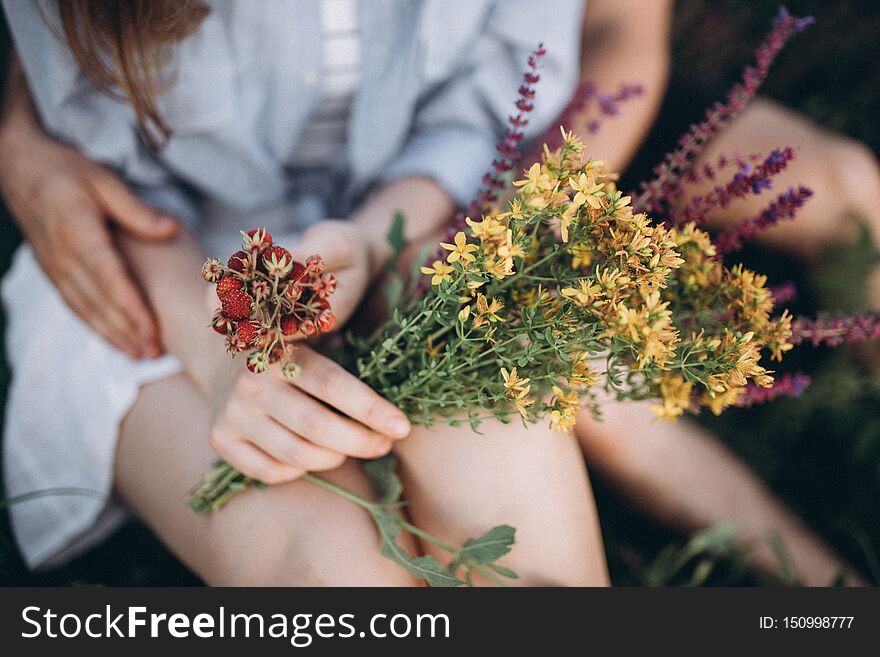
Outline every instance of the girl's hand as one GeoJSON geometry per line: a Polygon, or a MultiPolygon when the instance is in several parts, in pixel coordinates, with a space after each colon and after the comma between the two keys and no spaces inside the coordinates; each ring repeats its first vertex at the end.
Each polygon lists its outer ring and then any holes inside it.
{"type": "Polygon", "coordinates": [[[6,140],[0,153],[5,161],[0,178],[0,188],[13,217],[28,241],[40,266],[72,310],[84,321],[113,345],[133,358],[156,357],[161,353],[156,321],[124,262],[111,235],[110,223],[138,237],[153,240],[171,238],[178,230],[178,222],[145,205],[110,171],[87,158],[77,151],[41,135],[34,134],[14,148],[6,140]]]}
{"type": "Polygon", "coordinates": [[[296,260],[303,261],[312,254],[320,254],[325,262],[325,270],[335,275],[337,282],[336,290],[329,300],[336,319],[336,326],[341,327],[348,321],[362,300],[370,284],[376,276],[378,265],[373,250],[371,237],[365,234],[365,229],[351,221],[333,220],[325,220],[308,228],[301,241],[292,249],[296,260]]]}
{"type": "Polygon", "coordinates": [[[268,484],[275,484],[295,480],[306,472],[329,470],[339,467],[347,457],[376,458],[389,452],[395,440],[409,435],[411,424],[403,413],[357,378],[329,359],[301,345],[293,356],[302,369],[293,384],[285,380],[278,365],[273,365],[267,372],[256,375],[246,371],[239,376],[212,429],[210,443],[219,455],[244,474],[268,484]]]}

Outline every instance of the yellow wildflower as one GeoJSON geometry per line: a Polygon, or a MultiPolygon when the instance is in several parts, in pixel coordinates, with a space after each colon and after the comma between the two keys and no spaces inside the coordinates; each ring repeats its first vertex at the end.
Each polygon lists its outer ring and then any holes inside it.
{"type": "Polygon", "coordinates": [[[575,302],[578,306],[586,308],[593,304],[598,298],[601,293],[601,288],[590,280],[586,279],[579,279],[577,288],[562,288],[561,294],[575,302]]]}
{"type": "Polygon", "coordinates": [[[529,390],[529,379],[519,377],[516,366],[509,371],[503,367],[500,370],[508,396],[514,396],[524,390],[529,390]]]}
{"type": "Polygon", "coordinates": [[[588,245],[581,243],[577,244],[573,244],[567,251],[572,257],[571,267],[574,269],[587,269],[592,263],[594,259],[594,255],[592,250],[588,245]]]}
{"type": "Polygon", "coordinates": [[[428,336],[426,343],[426,353],[431,359],[435,359],[440,357],[443,347],[445,343],[442,341],[435,345],[433,342],[433,336],[428,336]]]}
{"type": "Polygon", "coordinates": [[[477,314],[473,320],[473,326],[477,328],[487,323],[493,323],[499,321],[503,320],[497,313],[503,308],[503,304],[496,298],[492,298],[491,303],[482,293],[478,293],[477,298],[477,314]]]}
{"type": "Polygon", "coordinates": [[[554,399],[553,408],[550,413],[550,418],[551,426],[556,430],[562,432],[570,432],[573,428],[575,423],[576,415],[580,403],[577,395],[574,391],[566,392],[557,386],[553,386],[554,399]]]}
{"type": "Polygon", "coordinates": [[[447,282],[451,281],[451,274],[454,270],[454,268],[440,260],[436,260],[432,263],[432,267],[421,267],[421,272],[426,275],[428,274],[432,275],[431,284],[437,286],[443,281],[447,282]]]}
{"type": "Polygon", "coordinates": [[[691,406],[691,398],[692,384],[684,380],[681,375],[676,374],[664,378],[660,384],[660,391],[662,398],[662,403],[652,405],[652,409],[658,418],[673,422],[691,406]]]}
{"type": "Polygon", "coordinates": [[[439,245],[450,252],[447,257],[447,261],[451,263],[461,261],[464,266],[476,260],[473,252],[478,250],[477,245],[468,243],[467,238],[464,232],[458,231],[454,238],[454,244],[442,243],[439,245]]]}

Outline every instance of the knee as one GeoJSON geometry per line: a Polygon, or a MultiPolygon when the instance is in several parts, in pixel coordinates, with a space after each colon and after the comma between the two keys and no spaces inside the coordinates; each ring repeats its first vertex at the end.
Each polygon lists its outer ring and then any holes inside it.
{"type": "Polygon", "coordinates": [[[843,200],[856,212],[876,213],[876,209],[880,201],[880,165],[872,150],[859,141],[834,136],[831,150],[836,185],[842,192],[843,200]]]}
{"type": "Polygon", "coordinates": [[[333,521],[350,530],[345,532],[333,532],[324,524],[316,522],[281,522],[277,516],[255,528],[251,522],[243,525],[249,528],[236,534],[225,532],[213,535],[211,554],[206,572],[200,573],[209,585],[236,586],[333,587],[365,586],[402,587],[415,585],[415,581],[403,568],[381,555],[378,538],[367,520],[344,509],[333,521]]]}
{"type": "Polygon", "coordinates": [[[257,554],[245,555],[233,566],[205,576],[206,583],[212,586],[238,586],[267,587],[273,586],[294,587],[412,587],[417,583],[404,569],[381,556],[376,547],[376,555],[349,555],[347,562],[335,562],[315,554],[303,554],[299,552],[287,552],[281,556],[257,554]]]}

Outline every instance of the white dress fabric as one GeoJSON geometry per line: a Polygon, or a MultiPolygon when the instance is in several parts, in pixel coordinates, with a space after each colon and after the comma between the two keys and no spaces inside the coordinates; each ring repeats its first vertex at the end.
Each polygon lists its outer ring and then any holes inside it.
{"type": "MultiPolygon", "coordinates": [[[[356,200],[378,182],[409,175],[427,175],[437,180],[463,205],[476,191],[489,164],[528,53],[540,41],[548,46],[538,107],[531,117],[530,134],[539,134],[562,109],[576,80],[581,1],[559,0],[551,10],[532,0],[313,0],[209,1],[211,11],[197,31],[175,48],[173,85],[160,97],[160,111],[174,132],[169,144],[154,153],[140,137],[131,108],[98,92],[84,79],[59,35],[56,3],[50,0],[0,0],[43,124],[49,132],[116,170],[146,202],[181,218],[209,255],[224,257],[237,249],[238,229],[265,225],[280,242],[293,244],[304,227],[323,217],[345,217],[356,200]]],[[[119,425],[144,384],[178,373],[181,364],[170,355],[151,361],[134,361],[112,348],[69,310],[24,244],[16,254],[0,288],[7,318],[6,349],[12,372],[3,437],[3,471],[7,496],[74,486],[97,492],[95,497],[52,495],[14,505],[10,512],[16,540],[27,564],[33,568],[58,565],[105,538],[126,518],[112,494],[113,463],[119,425]]]]}

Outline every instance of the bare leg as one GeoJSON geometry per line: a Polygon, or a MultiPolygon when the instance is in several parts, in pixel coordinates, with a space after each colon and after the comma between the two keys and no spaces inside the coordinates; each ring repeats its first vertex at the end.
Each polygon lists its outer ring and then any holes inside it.
{"type": "MultiPolygon", "coordinates": [[[[214,585],[324,585],[331,586],[376,585],[410,586],[415,583],[401,568],[379,555],[379,538],[368,515],[350,503],[307,482],[299,481],[262,491],[250,490],[231,501],[222,511],[209,517],[197,518],[184,502],[188,490],[216,457],[208,446],[209,419],[205,402],[186,376],[179,375],[145,386],[123,424],[116,460],[116,488],[128,505],[154,529],[169,549],[207,582],[214,585]]],[[[336,483],[362,495],[370,495],[370,486],[357,465],[350,461],[337,470],[321,474],[336,483]]]]}
{"type": "MultiPolygon", "coordinates": [[[[516,544],[512,552],[499,562],[517,571],[520,585],[608,585],[608,575],[594,501],[578,446],[573,437],[552,432],[544,426],[523,427],[517,420],[507,426],[493,421],[481,425],[482,435],[475,435],[468,426],[453,428],[440,425],[432,430],[418,428],[395,448],[402,460],[404,481],[414,520],[419,526],[455,544],[482,534],[495,525],[510,524],[517,529],[516,544]]],[[[439,560],[447,558],[443,552],[433,552],[439,560]]]]}
{"type": "MultiPolygon", "coordinates": [[[[786,508],[742,462],[709,434],[690,422],[667,423],[656,421],[647,403],[610,402],[603,405],[603,419],[597,423],[586,411],[579,416],[576,432],[584,448],[588,463],[610,480],[632,501],[660,520],[685,531],[701,529],[723,522],[734,522],[738,527],[740,540],[751,548],[747,555],[758,567],[777,573],[780,565],[774,554],[769,540],[775,533],[781,539],[791,558],[798,576],[807,585],[827,585],[842,571],[852,574],[845,564],[786,508]]],[[[856,577],[849,582],[863,583],[856,577]]]]}
{"type": "MultiPolygon", "coordinates": [[[[806,185],[814,192],[814,197],[807,202],[794,221],[784,221],[761,234],[758,239],[768,245],[803,256],[810,261],[830,244],[851,242],[857,233],[858,218],[867,220],[876,245],[880,246],[880,166],[871,151],[860,143],[825,131],[801,116],[766,99],[757,99],[749,108],[712,142],[700,162],[714,162],[721,153],[747,155],[754,153],[765,154],[774,148],[788,146],[795,147],[797,156],[787,169],[774,179],[774,189],[759,196],[749,196],[710,216],[709,224],[718,227],[732,227],[744,218],[757,214],[777,194],[791,186],[806,185]]],[[[871,280],[870,301],[873,308],[880,310],[880,269],[871,280]]]]}

